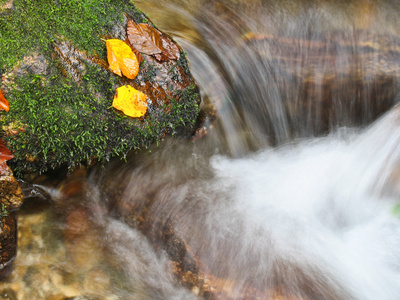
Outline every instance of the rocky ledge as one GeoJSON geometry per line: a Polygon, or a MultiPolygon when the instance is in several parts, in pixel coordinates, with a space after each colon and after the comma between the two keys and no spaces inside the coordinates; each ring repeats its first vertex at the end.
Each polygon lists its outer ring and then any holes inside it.
{"type": "Polygon", "coordinates": [[[146,148],[151,144],[161,139],[167,134],[189,136],[193,133],[199,110],[200,96],[195,82],[190,73],[185,53],[167,34],[160,32],[147,16],[137,9],[131,1],[81,0],[35,1],[16,0],[12,1],[0,1],[0,45],[0,63],[1,89],[10,106],[10,112],[0,114],[1,138],[16,157],[9,163],[17,177],[27,173],[42,172],[62,165],[73,166],[82,162],[107,161],[114,156],[124,156],[129,150],[146,148]],[[175,53],[160,58],[159,54],[140,53],[131,45],[140,62],[138,75],[133,79],[114,74],[109,67],[105,40],[116,39],[128,42],[127,23],[144,24],[157,32],[163,44],[174,45],[175,53]],[[147,96],[147,112],[143,117],[132,118],[111,106],[117,88],[124,85],[130,85],[147,96]]]}
{"type": "Polygon", "coordinates": [[[81,163],[106,162],[112,157],[118,156],[123,157],[132,149],[147,149],[152,144],[164,138],[167,134],[190,137],[194,132],[199,112],[200,96],[197,86],[189,70],[186,55],[167,33],[159,31],[146,15],[136,8],[132,1],[82,0],[31,1],[27,0],[0,1],[0,92],[8,102],[6,111],[0,111],[0,139],[15,157],[2,167],[0,177],[0,280],[8,276],[17,251],[17,226],[15,212],[23,201],[21,189],[13,174],[20,178],[29,179],[29,174],[37,174],[63,166],[70,168],[81,163]],[[106,40],[118,40],[132,50],[139,71],[131,78],[118,73],[111,65],[106,40]],[[113,107],[113,100],[117,95],[117,89],[123,86],[130,86],[145,95],[146,110],[144,115],[132,117],[113,107]],[[155,50],[146,52],[136,43],[135,38],[145,43],[154,43],[155,50]],[[138,28],[138,32],[126,32],[129,24],[138,28]]]}

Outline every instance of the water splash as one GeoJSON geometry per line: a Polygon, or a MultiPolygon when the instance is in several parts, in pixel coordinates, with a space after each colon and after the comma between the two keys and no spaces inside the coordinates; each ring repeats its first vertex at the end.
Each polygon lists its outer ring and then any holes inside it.
{"type": "MultiPolygon", "coordinates": [[[[400,292],[398,281],[400,277],[400,239],[400,220],[391,212],[399,199],[398,173],[400,160],[399,108],[396,109],[364,132],[345,130],[324,138],[307,140],[273,149],[267,149],[240,159],[234,159],[218,155],[211,158],[198,153],[189,147],[171,143],[147,158],[135,158],[133,162],[118,167],[117,173],[106,173],[116,180],[112,184],[104,177],[100,190],[108,191],[123,187],[120,200],[111,199],[114,214],[129,224],[135,214],[128,209],[141,207],[151,193],[153,201],[147,212],[154,219],[172,225],[175,231],[183,238],[190,252],[195,254],[206,272],[205,276],[216,276],[231,299],[239,299],[247,289],[249,285],[258,290],[258,296],[264,298],[277,292],[299,298],[314,299],[398,299],[400,292]]],[[[123,255],[127,261],[133,259],[128,252],[123,255]]],[[[112,244],[118,248],[125,244],[120,241],[112,244]]],[[[154,273],[149,270],[151,279],[154,273]]]]}

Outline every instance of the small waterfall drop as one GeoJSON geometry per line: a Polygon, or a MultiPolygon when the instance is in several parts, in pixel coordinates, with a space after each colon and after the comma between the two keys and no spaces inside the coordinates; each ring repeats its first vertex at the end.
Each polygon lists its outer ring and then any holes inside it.
{"type": "MultiPolygon", "coordinates": [[[[295,4],[290,1],[235,1],[205,1],[182,3],[178,1],[163,1],[162,15],[155,14],[156,20],[167,27],[185,49],[192,63],[192,69],[205,97],[213,104],[218,113],[219,139],[224,138],[231,155],[240,156],[254,149],[261,149],[269,145],[279,145],[295,139],[326,134],[340,127],[366,126],[396,103],[399,85],[399,62],[397,50],[400,41],[397,34],[398,22],[396,15],[399,5],[384,1],[358,3],[354,1],[347,3],[336,4],[332,1],[301,1],[295,4]],[[184,28],[179,30],[170,23],[172,18],[184,28]]],[[[141,4],[145,9],[158,11],[159,1],[156,9],[152,7],[152,1],[141,4]]]]}

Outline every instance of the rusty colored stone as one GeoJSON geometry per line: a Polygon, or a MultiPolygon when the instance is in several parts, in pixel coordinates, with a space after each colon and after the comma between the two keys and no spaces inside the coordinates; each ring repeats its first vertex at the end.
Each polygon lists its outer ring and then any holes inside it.
{"type": "Polygon", "coordinates": [[[3,280],[9,276],[12,270],[12,265],[17,253],[17,221],[15,216],[12,212],[11,214],[3,218],[3,227],[0,227],[0,280],[3,280]]]}
{"type": "Polygon", "coordinates": [[[21,189],[11,170],[7,167],[0,176],[0,211],[0,218],[2,218],[0,229],[0,280],[3,280],[8,277],[12,270],[12,265],[17,253],[17,221],[15,215],[15,211],[22,205],[23,197],[21,189]]]}
{"type": "Polygon", "coordinates": [[[5,171],[0,175],[0,187],[1,203],[5,205],[8,211],[11,212],[16,210],[22,205],[23,201],[23,197],[21,189],[18,182],[13,175],[13,173],[10,168],[7,167],[5,171]]]}

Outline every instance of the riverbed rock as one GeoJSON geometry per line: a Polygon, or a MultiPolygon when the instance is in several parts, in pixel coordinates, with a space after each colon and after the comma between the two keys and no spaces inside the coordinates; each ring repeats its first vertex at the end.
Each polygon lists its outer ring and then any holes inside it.
{"type": "Polygon", "coordinates": [[[153,55],[142,54],[143,58],[136,79],[121,78],[109,70],[107,61],[105,39],[127,40],[127,25],[129,21],[156,27],[145,14],[135,8],[132,2],[123,0],[111,3],[103,0],[89,1],[47,1],[41,0],[34,3],[18,1],[3,4],[0,11],[1,44],[6,46],[0,49],[1,90],[10,104],[10,112],[1,114],[0,123],[2,130],[0,137],[16,157],[9,163],[17,176],[27,173],[41,172],[64,165],[73,166],[82,162],[107,161],[114,156],[123,156],[132,149],[143,149],[168,134],[190,137],[193,133],[199,110],[200,98],[197,86],[189,70],[185,53],[166,33],[160,32],[162,38],[174,44],[179,51],[178,56],[160,61],[153,55]],[[148,108],[145,117],[132,118],[111,107],[116,88],[128,84],[146,94],[148,108]]]}
{"type": "Polygon", "coordinates": [[[5,205],[10,212],[16,211],[23,203],[23,195],[20,187],[18,182],[13,175],[13,173],[9,167],[5,167],[7,168],[0,174],[0,187],[1,203],[5,205]]]}
{"type": "Polygon", "coordinates": [[[17,222],[15,214],[15,211],[22,205],[23,197],[21,189],[10,168],[5,166],[5,168],[0,176],[0,216],[1,220],[0,225],[0,280],[6,279],[12,270],[12,265],[17,253],[17,222]]]}

